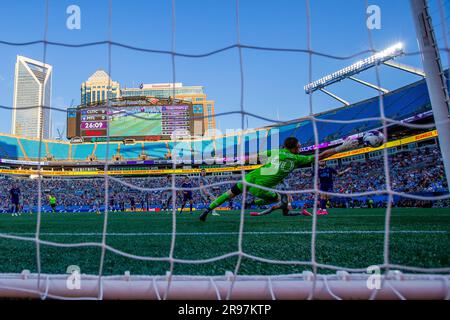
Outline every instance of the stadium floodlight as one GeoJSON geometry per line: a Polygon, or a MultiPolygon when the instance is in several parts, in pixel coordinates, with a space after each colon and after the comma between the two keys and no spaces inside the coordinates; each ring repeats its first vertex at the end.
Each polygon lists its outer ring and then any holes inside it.
{"type": "Polygon", "coordinates": [[[318,90],[349,77],[357,74],[374,66],[385,62],[393,59],[403,54],[404,52],[402,43],[398,43],[367,58],[359,61],[351,65],[319,79],[304,86],[304,89],[307,94],[310,94],[317,90],[318,90]]]}

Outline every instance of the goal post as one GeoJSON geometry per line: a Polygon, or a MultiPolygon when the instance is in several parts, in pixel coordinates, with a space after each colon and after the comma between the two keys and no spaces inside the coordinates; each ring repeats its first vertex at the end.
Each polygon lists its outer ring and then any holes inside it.
{"type": "Polygon", "coordinates": [[[373,281],[372,276],[362,273],[348,273],[344,271],[339,271],[335,274],[325,275],[316,275],[315,280],[312,272],[306,271],[298,275],[266,276],[234,276],[231,272],[222,276],[172,276],[169,283],[169,276],[131,276],[128,272],[120,276],[103,276],[100,283],[97,275],[79,275],[79,288],[68,290],[68,275],[51,275],[41,274],[39,283],[37,274],[30,274],[26,271],[21,274],[5,275],[0,278],[0,296],[6,296],[12,298],[23,298],[83,300],[95,299],[110,300],[160,300],[164,299],[179,300],[307,300],[314,291],[314,299],[325,300],[371,299],[378,300],[441,300],[449,298],[450,288],[450,276],[446,275],[418,274],[404,274],[398,271],[391,271],[387,275],[381,276],[373,281]],[[383,276],[384,285],[378,288],[371,288],[368,282],[381,282],[383,276]]]}
{"type": "Polygon", "coordinates": [[[449,96],[440,57],[439,50],[436,40],[428,8],[427,0],[410,0],[413,18],[414,23],[424,69],[426,76],[426,80],[436,127],[439,134],[438,138],[447,179],[447,183],[450,184],[450,143],[449,96]]]}

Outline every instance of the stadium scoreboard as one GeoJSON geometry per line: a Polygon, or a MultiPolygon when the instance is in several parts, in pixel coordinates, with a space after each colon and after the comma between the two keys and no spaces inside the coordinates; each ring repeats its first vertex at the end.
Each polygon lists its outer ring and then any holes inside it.
{"type": "Polygon", "coordinates": [[[111,101],[109,106],[105,103],[92,106],[81,106],[77,108],[69,109],[67,113],[67,138],[71,140],[80,141],[106,141],[109,134],[110,140],[121,140],[129,138],[140,140],[169,140],[174,134],[178,137],[189,136],[193,134],[193,126],[192,115],[193,110],[191,102],[179,100],[175,101],[160,101],[156,104],[152,103],[146,99],[121,99],[119,100],[111,101]]]}

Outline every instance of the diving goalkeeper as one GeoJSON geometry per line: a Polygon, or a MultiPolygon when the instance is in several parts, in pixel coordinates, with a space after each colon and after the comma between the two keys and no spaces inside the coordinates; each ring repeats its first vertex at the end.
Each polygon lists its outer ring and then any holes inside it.
{"type": "MultiPolygon", "coordinates": [[[[297,138],[293,137],[289,137],[284,142],[283,148],[271,150],[264,152],[259,155],[259,159],[264,165],[244,176],[246,182],[268,188],[273,188],[281,182],[295,169],[301,166],[314,162],[314,155],[305,156],[300,154],[300,144],[297,138]]],[[[288,205],[287,196],[284,194],[279,194],[275,192],[262,189],[252,186],[247,186],[247,191],[258,199],[253,203],[259,206],[280,202],[282,203],[280,209],[286,209],[288,205]]],[[[243,184],[239,182],[226,192],[214,200],[204,212],[199,217],[200,221],[205,221],[209,213],[219,206],[242,193],[244,188],[243,184]]],[[[327,158],[339,152],[350,150],[358,145],[358,140],[347,138],[342,145],[325,151],[319,154],[319,160],[327,158]]]]}

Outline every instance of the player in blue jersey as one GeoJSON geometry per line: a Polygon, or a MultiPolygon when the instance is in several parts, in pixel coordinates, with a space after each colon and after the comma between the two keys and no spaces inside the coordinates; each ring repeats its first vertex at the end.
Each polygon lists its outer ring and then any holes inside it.
{"type": "MultiPolygon", "coordinates": [[[[319,190],[327,192],[333,192],[333,179],[335,175],[340,176],[351,170],[351,166],[343,171],[339,172],[332,168],[326,166],[326,161],[319,161],[318,177],[319,181],[319,190]]],[[[320,203],[319,208],[317,212],[318,215],[326,215],[328,214],[326,206],[327,202],[330,197],[326,194],[320,194],[320,203]]]]}
{"type": "MultiPolygon", "coordinates": [[[[190,213],[192,213],[193,205],[193,201],[192,190],[182,190],[183,200],[180,213],[182,213],[185,205],[186,205],[187,201],[189,201],[190,205],[190,213]]],[[[188,176],[186,176],[181,186],[183,188],[188,188],[186,189],[192,188],[192,185],[190,181],[188,176]]]]}
{"type": "Polygon", "coordinates": [[[12,205],[12,214],[13,216],[17,216],[20,215],[20,198],[21,192],[19,187],[17,183],[14,183],[13,187],[10,190],[10,197],[12,205]]]}

